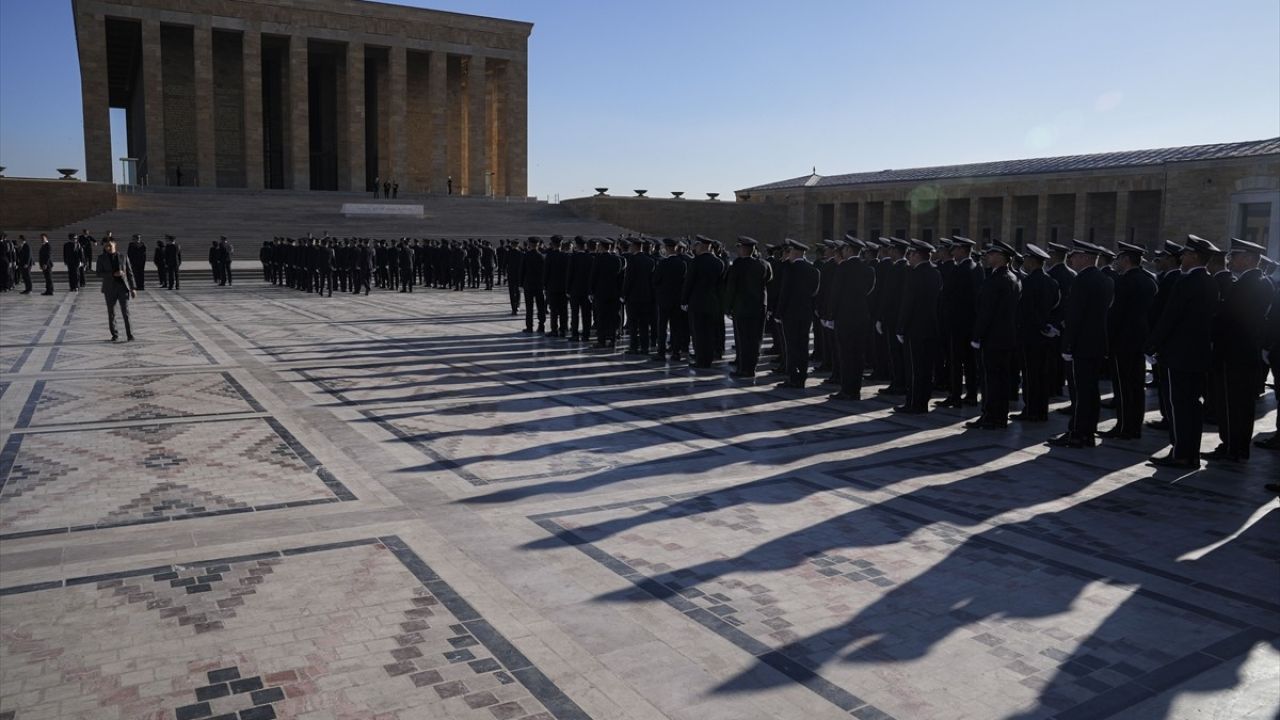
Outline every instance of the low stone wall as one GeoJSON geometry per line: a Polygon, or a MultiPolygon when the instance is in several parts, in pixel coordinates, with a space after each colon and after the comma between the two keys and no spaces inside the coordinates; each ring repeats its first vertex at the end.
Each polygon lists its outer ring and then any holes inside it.
{"type": "Polygon", "coordinates": [[[628,197],[592,196],[565,200],[559,203],[578,216],[608,223],[650,235],[670,237],[703,234],[730,244],[737,236],[748,235],[764,242],[777,242],[785,236],[788,212],[784,205],[767,203],[628,197]]]}
{"type": "Polygon", "coordinates": [[[0,178],[0,229],[9,232],[44,232],[83,220],[103,212],[115,209],[117,205],[116,187],[111,183],[42,179],[0,178]]]}

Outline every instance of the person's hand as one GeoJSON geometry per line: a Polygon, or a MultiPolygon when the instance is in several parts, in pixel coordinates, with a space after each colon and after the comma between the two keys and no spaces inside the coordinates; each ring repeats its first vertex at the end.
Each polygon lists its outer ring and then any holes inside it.
{"type": "Polygon", "coordinates": [[[905,344],[905,340],[903,335],[899,334],[895,336],[899,344],[905,344]]]}
{"type": "Polygon", "coordinates": [[[1064,361],[1069,362],[1073,362],[1073,356],[1069,353],[1062,353],[1061,356],[1064,361]]]}
{"type": "Polygon", "coordinates": [[[681,305],[680,307],[682,311],[688,312],[688,305],[681,305]]]}
{"type": "Polygon", "coordinates": [[[1061,333],[1055,326],[1051,325],[1047,325],[1040,333],[1044,336],[1050,338],[1058,337],[1061,333]]]}
{"type": "Polygon", "coordinates": [[[114,277],[123,277],[123,275],[122,271],[114,271],[113,274],[114,277]]]}
{"type": "Polygon", "coordinates": [[[876,333],[882,335],[884,334],[882,325],[882,321],[876,321],[875,325],[875,329],[876,333]]]}
{"type": "Polygon", "coordinates": [[[981,341],[971,341],[970,344],[971,348],[975,350],[981,350],[981,341]]]}
{"type": "Polygon", "coordinates": [[[131,289],[130,291],[130,295],[131,299],[132,299],[136,298],[137,294],[137,293],[135,289],[131,289]]]}
{"type": "Polygon", "coordinates": [[[1156,356],[1148,354],[1149,355],[1145,355],[1145,359],[1148,364],[1154,366],[1157,362],[1156,356]]]}

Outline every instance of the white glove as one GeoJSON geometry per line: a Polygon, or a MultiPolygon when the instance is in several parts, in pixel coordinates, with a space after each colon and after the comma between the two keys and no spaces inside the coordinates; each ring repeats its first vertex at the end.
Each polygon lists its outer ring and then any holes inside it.
{"type": "Polygon", "coordinates": [[[875,326],[875,330],[877,334],[884,334],[881,321],[876,321],[875,326]]]}
{"type": "Polygon", "coordinates": [[[981,343],[978,341],[971,341],[970,345],[973,349],[978,350],[981,348],[981,343]]]}
{"type": "Polygon", "coordinates": [[[1062,353],[1061,356],[1064,361],[1069,362],[1073,362],[1073,356],[1068,353],[1062,353]]]}
{"type": "Polygon", "coordinates": [[[680,307],[682,311],[688,312],[688,305],[681,305],[680,307]]]}
{"type": "Polygon", "coordinates": [[[1040,333],[1045,336],[1050,338],[1057,337],[1061,334],[1059,330],[1053,325],[1047,325],[1040,333]]]}
{"type": "Polygon", "coordinates": [[[831,330],[834,330],[835,326],[834,321],[827,320],[829,321],[823,321],[825,326],[826,327],[831,330]]]}
{"type": "Polygon", "coordinates": [[[1271,364],[1270,357],[1270,350],[1264,349],[1261,352],[1264,364],[1269,365],[1271,364]]]}
{"type": "Polygon", "coordinates": [[[1145,359],[1148,364],[1154,366],[1157,362],[1155,355],[1145,355],[1145,359]]]}
{"type": "Polygon", "coordinates": [[[904,336],[900,334],[895,336],[897,340],[900,344],[905,344],[904,336]]]}

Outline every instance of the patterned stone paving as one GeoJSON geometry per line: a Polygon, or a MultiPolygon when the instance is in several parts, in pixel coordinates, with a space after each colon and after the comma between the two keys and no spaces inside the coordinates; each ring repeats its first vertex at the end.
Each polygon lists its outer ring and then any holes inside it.
{"type": "MultiPolygon", "coordinates": [[[[134,305],[136,344],[108,344],[97,291],[4,303],[0,335],[0,720],[59,718],[235,719],[584,718],[711,720],[826,718],[1274,718],[1280,709],[1280,506],[1260,486],[1280,471],[1276,455],[1259,450],[1248,466],[1214,466],[1182,478],[1154,472],[1142,460],[1162,447],[1158,434],[1085,452],[1047,450],[1042,444],[1065,420],[998,433],[965,432],[966,409],[904,419],[882,398],[854,405],[826,403],[825,389],[779,394],[764,377],[755,385],[519,333],[504,291],[325,298],[248,282],[216,290],[205,279],[175,292],[145,292],[134,305]]],[[[1275,427],[1275,401],[1259,404],[1259,432],[1275,427]]]]}
{"type": "Polygon", "coordinates": [[[387,538],[130,571],[103,578],[81,577],[0,597],[7,621],[0,635],[0,661],[15,692],[5,695],[5,710],[17,718],[147,718],[268,720],[279,717],[471,717],[543,720],[586,717],[571,701],[545,682],[545,678],[398,538],[387,538]],[[299,598],[297,588],[306,586],[310,592],[299,598]]]}

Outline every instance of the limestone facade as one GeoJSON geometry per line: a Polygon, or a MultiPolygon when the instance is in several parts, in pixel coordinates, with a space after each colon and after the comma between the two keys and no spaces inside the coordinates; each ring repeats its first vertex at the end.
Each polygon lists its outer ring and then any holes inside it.
{"type": "Polygon", "coordinates": [[[978,240],[1002,239],[1018,246],[1081,239],[1112,247],[1119,240],[1153,247],[1160,241],[1196,234],[1216,241],[1238,236],[1266,245],[1272,258],[1280,255],[1280,138],[1250,142],[958,166],[896,170],[828,177],[811,175],[736,191],[738,202],[785,207],[787,234],[812,242],[849,233],[862,237],[895,236],[932,240],[958,234],[978,240]]]}
{"type": "Polygon", "coordinates": [[[140,180],[150,185],[366,191],[377,181],[398,183],[399,191],[508,196],[527,196],[527,42],[533,26],[529,23],[354,0],[72,0],[82,81],[87,180],[111,182],[110,108],[125,109],[130,157],[138,158],[140,180]]]}

